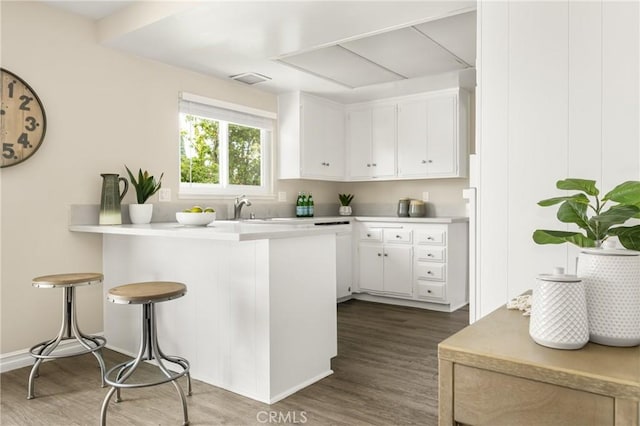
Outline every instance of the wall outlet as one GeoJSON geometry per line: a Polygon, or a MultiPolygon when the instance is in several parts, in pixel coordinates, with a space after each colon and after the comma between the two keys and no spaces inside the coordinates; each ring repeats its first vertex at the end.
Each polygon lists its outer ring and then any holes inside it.
{"type": "Polygon", "coordinates": [[[278,202],[286,202],[287,200],[287,193],[283,191],[279,191],[278,194],[278,202]]]}
{"type": "Polygon", "coordinates": [[[422,195],[422,201],[427,202],[429,201],[429,192],[423,192],[422,195]]]}
{"type": "Polygon", "coordinates": [[[159,191],[159,201],[162,202],[170,202],[171,200],[171,189],[167,188],[161,188],[159,191]]]}

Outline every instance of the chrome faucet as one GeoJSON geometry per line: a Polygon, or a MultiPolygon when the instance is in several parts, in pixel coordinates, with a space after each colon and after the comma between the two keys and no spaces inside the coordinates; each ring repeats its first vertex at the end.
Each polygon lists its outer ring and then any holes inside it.
{"type": "Polygon", "coordinates": [[[234,220],[238,220],[241,216],[241,212],[242,208],[244,205],[251,206],[251,202],[249,200],[245,195],[241,195],[235,199],[234,206],[234,220]]]}

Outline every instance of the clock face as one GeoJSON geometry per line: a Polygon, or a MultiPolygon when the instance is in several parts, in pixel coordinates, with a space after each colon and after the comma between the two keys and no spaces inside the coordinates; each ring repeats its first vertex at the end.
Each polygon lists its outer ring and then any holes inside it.
{"type": "Polygon", "coordinates": [[[46,127],[46,117],[42,103],[31,87],[23,80],[14,74],[0,67],[1,80],[0,95],[1,106],[0,115],[0,141],[2,148],[0,156],[0,167],[8,167],[24,161],[34,154],[44,139],[46,127]]]}

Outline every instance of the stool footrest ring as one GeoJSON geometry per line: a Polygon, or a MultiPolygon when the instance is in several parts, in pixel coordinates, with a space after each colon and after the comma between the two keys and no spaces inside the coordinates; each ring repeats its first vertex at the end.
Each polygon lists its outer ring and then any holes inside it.
{"type": "Polygon", "coordinates": [[[174,381],[182,377],[186,376],[189,372],[190,367],[189,363],[186,359],[174,356],[171,356],[171,359],[165,358],[162,359],[173,363],[183,368],[181,372],[175,372],[171,371],[172,375],[159,380],[150,382],[128,383],[119,383],[117,379],[113,380],[108,376],[112,375],[117,370],[121,370],[128,367],[131,367],[132,361],[123,362],[114,366],[105,373],[105,383],[110,386],[117,388],[137,388],[153,386],[174,381]]]}
{"type": "MultiPolygon", "coordinates": [[[[29,351],[32,356],[37,359],[58,359],[83,355],[95,352],[103,348],[106,344],[106,340],[103,336],[88,335],[82,335],[82,339],[84,343],[92,347],[89,349],[83,348],[71,353],[53,354],[50,353],[45,355],[47,348],[57,343],[70,340],[78,342],[78,340],[75,336],[63,338],[59,340],[55,339],[41,342],[31,347],[29,351]]],[[[58,350],[62,350],[62,348],[57,348],[58,350]]]]}

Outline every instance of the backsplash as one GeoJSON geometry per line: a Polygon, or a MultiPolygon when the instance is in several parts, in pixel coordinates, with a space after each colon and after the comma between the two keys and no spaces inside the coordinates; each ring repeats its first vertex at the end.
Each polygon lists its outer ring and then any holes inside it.
{"type": "MultiPolygon", "coordinates": [[[[233,204],[229,202],[209,202],[205,203],[183,202],[163,202],[161,203],[153,203],[153,211],[152,222],[176,222],[175,213],[191,207],[196,204],[206,207],[213,207],[216,211],[217,219],[221,220],[233,218],[233,204]]],[[[256,201],[250,206],[244,206],[242,213],[242,218],[249,218],[252,212],[258,218],[285,217],[295,217],[295,205],[288,203],[264,203],[256,201]]],[[[97,224],[100,206],[96,204],[75,204],[68,207],[68,219],[69,225],[84,225],[97,224]]],[[[397,203],[357,203],[353,202],[352,206],[353,210],[353,216],[385,216],[393,217],[397,216],[397,203]]],[[[431,203],[426,203],[427,209],[426,217],[449,217],[468,216],[463,207],[458,204],[450,205],[435,205],[431,203]]],[[[315,217],[332,216],[338,216],[339,203],[315,203],[315,217]]],[[[122,213],[122,224],[130,224],[128,204],[124,204],[121,209],[122,213]]]]}

